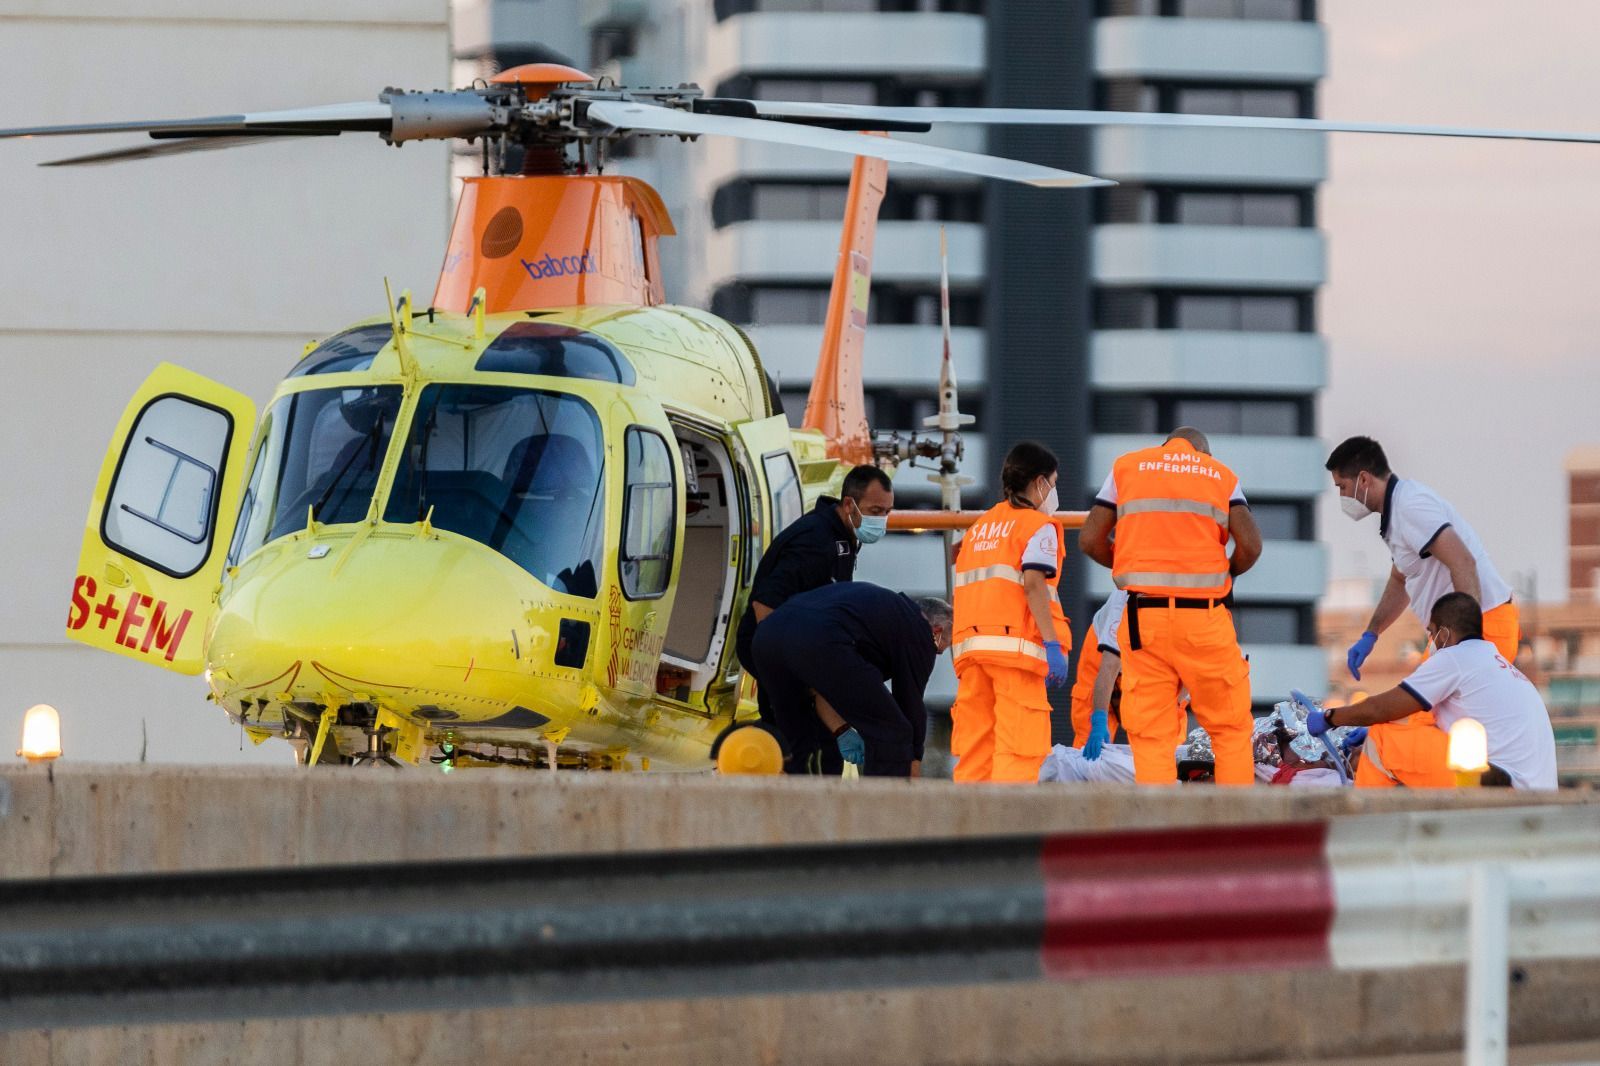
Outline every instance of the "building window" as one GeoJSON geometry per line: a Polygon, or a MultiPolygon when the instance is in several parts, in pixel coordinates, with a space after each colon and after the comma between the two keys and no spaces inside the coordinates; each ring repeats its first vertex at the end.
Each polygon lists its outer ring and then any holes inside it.
{"type": "Polygon", "coordinates": [[[1251,498],[1250,508],[1264,539],[1278,541],[1310,541],[1315,539],[1313,509],[1310,500],[1259,500],[1251,498]]]}
{"type": "MultiPolygon", "coordinates": [[[[842,182],[820,183],[756,182],[740,180],[719,187],[712,198],[713,225],[720,227],[747,221],[828,221],[838,223],[844,218],[849,186],[842,182]]],[[[892,181],[878,212],[879,221],[982,222],[984,197],[981,188],[903,186],[892,181]]]]}
{"type": "Polygon", "coordinates": [[[826,14],[849,13],[899,13],[904,12],[985,14],[986,0],[715,0],[714,7],[715,16],[718,21],[741,14],[764,13],[813,13],[826,14]]]}
{"type": "Polygon", "coordinates": [[[906,82],[893,78],[871,80],[820,78],[759,78],[740,74],[718,84],[714,97],[889,106],[945,106],[960,107],[983,106],[984,92],[981,83],[964,84],[906,82]]]}
{"type": "Polygon", "coordinates": [[[1098,288],[1095,297],[1095,328],[1100,329],[1183,329],[1255,332],[1314,332],[1313,304],[1310,293],[1230,293],[1119,288],[1098,288]]]}
{"type": "Polygon", "coordinates": [[[1119,186],[1097,191],[1097,221],[1107,224],[1123,223],[1293,227],[1309,227],[1315,225],[1313,194],[1307,190],[1184,188],[1119,186]]]}
{"type": "MultiPolygon", "coordinates": [[[[760,326],[793,325],[822,325],[825,320],[830,290],[822,285],[804,286],[755,285],[735,283],[721,287],[712,294],[711,313],[739,325],[760,326]]],[[[936,325],[940,322],[938,290],[889,284],[873,284],[869,305],[869,321],[878,324],[909,325],[936,325]]],[[[982,326],[983,300],[981,290],[951,291],[951,318],[953,327],[982,326]]]]}
{"type": "Polygon", "coordinates": [[[1236,605],[1233,612],[1238,641],[1247,644],[1312,644],[1314,640],[1311,608],[1307,605],[1271,605],[1242,603],[1236,605]]]}
{"type": "Polygon", "coordinates": [[[1176,17],[1267,20],[1278,21],[1316,21],[1316,0],[1099,0],[1096,13],[1101,17],[1176,17]]]}
{"type": "Polygon", "coordinates": [[[1130,81],[1123,79],[1111,79],[1101,83],[1098,89],[1101,107],[1108,110],[1285,118],[1307,118],[1314,116],[1314,95],[1311,87],[1298,85],[1244,85],[1130,81]]]}
{"type": "Polygon", "coordinates": [[[1096,395],[1093,402],[1093,419],[1096,432],[1110,434],[1155,434],[1180,425],[1194,426],[1210,434],[1260,436],[1307,436],[1313,431],[1310,397],[1255,397],[1244,399],[1206,395],[1140,394],[1104,392],[1096,395]]]}

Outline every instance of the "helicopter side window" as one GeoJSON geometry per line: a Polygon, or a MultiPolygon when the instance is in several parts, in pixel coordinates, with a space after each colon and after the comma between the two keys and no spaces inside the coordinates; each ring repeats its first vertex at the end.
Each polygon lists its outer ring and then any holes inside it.
{"type": "Polygon", "coordinates": [[[393,338],[393,325],[385,323],[351,328],[325,340],[305,356],[287,375],[291,377],[368,370],[377,354],[393,338]]]}
{"type": "Polygon", "coordinates": [[[356,523],[366,517],[400,407],[403,392],[398,385],[359,388],[310,390],[282,397],[268,410],[254,470],[242,504],[239,521],[244,531],[236,536],[229,560],[238,561],[266,543],[306,527],[308,513],[321,524],[356,523]]]}
{"type": "Polygon", "coordinates": [[[623,546],[618,556],[623,590],[630,599],[656,598],[664,594],[668,584],[673,558],[675,525],[675,479],[668,446],[661,436],[641,428],[630,428],[626,435],[626,458],[623,546]]]}
{"type": "Polygon", "coordinates": [[[632,386],[636,381],[635,369],[617,348],[598,335],[559,324],[538,322],[518,322],[508,327],[485,348],[474,368],[481,372],[514,373],[585,379],[632,386]]]}
{"type": "Polygon", "coordinates": [[[773,536],[781,531],[803,514],[804,504],[792,455],[786,451],[766,454],[763,459],[773,510],[773,536]]]}
{"type": "Polygon", "coordinates": [[[571,395],[505,386],[452,384],[427,386],[421,394],[384,517],[388,522],[415,523],[431,515],[431,524],[491,547],[554,590],[576,596],[596,597],[603,540],[603,445],[598,418],[588,403],[571,395]]]}

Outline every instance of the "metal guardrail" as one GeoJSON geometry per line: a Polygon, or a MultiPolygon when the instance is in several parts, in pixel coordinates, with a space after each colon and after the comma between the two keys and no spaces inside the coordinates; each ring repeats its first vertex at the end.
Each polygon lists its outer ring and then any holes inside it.
{"type": "Polygon", "coordinates": [[[1388,969],[1467,961],[1473,978],[1467,1018],[1478,1049],[1504,1048],[1506,958],[1600,957],[1600,805],[1351,816],[1324,822],[1038,836],[13,881],[0,881],[0,1030],[283,1015],[453,1009],[529,1003],[767,993],[1130,974],[1295,968],[1388,969]]]}

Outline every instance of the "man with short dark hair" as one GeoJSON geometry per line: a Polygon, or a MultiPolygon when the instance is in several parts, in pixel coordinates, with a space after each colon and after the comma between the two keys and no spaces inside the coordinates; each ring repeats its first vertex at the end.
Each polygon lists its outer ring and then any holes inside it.
{"type": "MultiPolygon", "coordinates": [[[[1452,592],[1441,596],[1431,608],[1427,632],[1436,650],[1399,686],[1347,707],[1311,710],[1306,727],[1316,736],[1335,726],[1370,726],[1356,780],[1357,785],[1408,783],[1393,773],[1385,758],[1386,732],[1394,723],[1405,722],[1416,728],[1416,718],[1427,716],[1442,739],[1456,721],[1472,717],[1484,727],[1490,763],[1506,772],[1516,788],[1553,789],[1558,787],[1554,739],[1548,713],[1536,688],[1484,635],[1483,616],[1476,601],[1466,593],[1452,592]],[[1378,780],[1375,776],[1385,774],[1393,781],[1378,780]]],[[[1446,745],[1436,741],[1433,759],[1443,759],[1446,745]]]]}
{"type": "Polygon", "coordinates": [[[1421,483],[1401,480],[1392,473],[1380,443],[1368,437],[1356,435],[1334,448],[1326,463],[1346,514],[1357,521],[1379,512],[1379,532],[1393,558],[1389,580],[1363,634],[1347,653],[1347,666],[1356,681],[1380,634],[1398,618],[1408,602],[1418,619],[1427,625],[1434,602],[1449,592],[1464,592],[1484,607],[1484,635],[1509,662],[1515,659],[1521,629],[1511,590],[1494,567],[1476,533],[1447,501],[1421,483]]]}
{"type": "MultiPolygon", "coordinates": [[[[735,647],[742,666],[756,681],[758,705],[762,720],[772,725],[771,705],[753,653],[753,640],[759,624],[795,595],[833,583],[851,581],[861,544],[878,542],[886,531],[887,516],[893,507],[893,489],[889,477],[877,466],[861,465],[850,470],[843,479],[840,498],[821,496],[813,509],[773,536],[755,573],[746,610],[739,621],[735,647]]],[[[837,753],[825,757],[838,770],[837,753]]]]}
{"type": "Polygon", "coordinates": [[[917,599],[864,581],[830,584],[792,597],[756,629],[754,657],[786,750],[787,773],[838,773],[844,760],[859,765],[864,776],[915,777],[923,757],[927,718],[922,697],[936,657],[951,646],[952,612],[950,605],[933,597],[917,599]]]}

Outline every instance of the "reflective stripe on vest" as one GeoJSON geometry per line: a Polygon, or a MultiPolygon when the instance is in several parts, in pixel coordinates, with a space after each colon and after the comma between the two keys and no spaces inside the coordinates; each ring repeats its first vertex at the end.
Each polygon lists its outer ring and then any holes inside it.
{"type": "Polygon", "coordinates": [[[1229,517],[1227,512],[1203,501],[1180,498],[1144,498],[1117,505],[1117,515],[1119,519],[1125,516],[1146,513],[1172,513],[1193,514],[1209,517],[1223,527],[1228,527],[1229,517]]]}
{"type": "Polygon", "coordinates": [[[1220,588],[1229,576],[1227,570],[1219,573],[1198,574],[1170,572],[1131,572],[1113,576],[1113,581],[1118,588],[1126,589],[1129,585],[1170,587],[1196,589],[1220,588]]]}
{"type": "Polygon", "coordinates": [[[979,652],[998,652],[1017,655],[1024,655],[1048,663],[1047,651],[1042,645],[1020,637],[981,635],[974,635],[954,644],[952,649],[954,658],[959,659],[965,654],[979,652]]]}
{"type": "MultiPolygon", "coordinates": [[[[1003,580],[1020,585],[1024,584],[1023,571],[1015,567],[1002,564],[994,564],[959,573],[954,574],[953,587],[960,588],[987,580],[1003,580]]],[[[1060,603],[1059,595],[1057,587],[1047,583],[1046,587],[1049,598],[1054,602],[1060,603]]]]}

